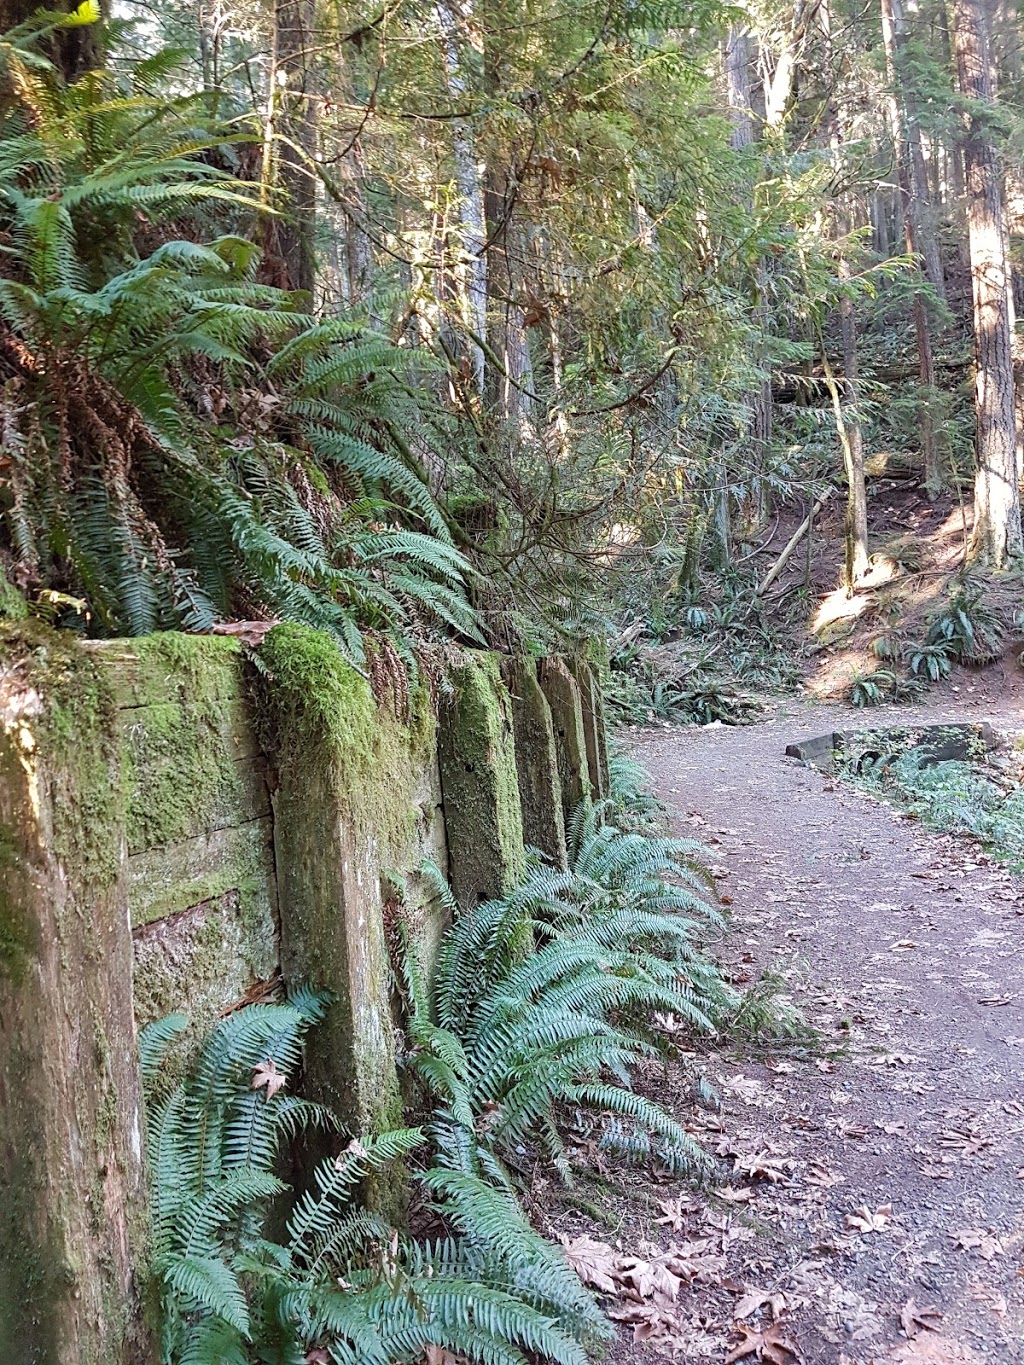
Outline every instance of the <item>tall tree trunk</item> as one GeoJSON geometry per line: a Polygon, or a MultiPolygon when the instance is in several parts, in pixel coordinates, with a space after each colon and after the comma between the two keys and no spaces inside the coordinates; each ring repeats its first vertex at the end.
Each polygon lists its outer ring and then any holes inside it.
{"type": "Polygon", "coordinates": [[[313,68],[314,25],[315,21],[314,0],[276,0],[272,73],[280,92],[274,127],[278,140],[278,180],[286,196],[285,215],[277,226],[277,244],[290,287],[313,294],[315,282],[315,241],[316,177],[311,165],[317,153],[317,106],[313,68]]]}
{"type": "MultiPolygon", "coordinates": [[[[840,323],[844,368],[844,403],[838,426],[848,483],[846,522],[846,584],[850,589],[865,575],[869,567],[868,544],[868,526],[863,431],[857,407],[859,379],[856,318],[852,299],[844,296],[840,302],[840,323]]],[[[850,272],[848,263],[844,257],[840,262],[840,276],[848,279],[850,272]]]]}
{"type": "Polygon", "coordinates": [[[805,33],[807,10],[806,0],[794,0],[790,21],[782,38],[774,70],[765,87],[765,121],[767,128],[773,132],[781,130],[788,105],[793,92],[798,51],[805,33]]]}
{"type": "MultiPolygon", "coordinates": [[[[924,264],[924,274],[940,298],[945,300],[945,287],[932,208],[920,128],[917,119],[917,104],[906,57],[906,29],[901,0],[881,0],[881,19],[890,92],[888,104],[891,137],[899,162],[899,179],[904,215],[905,236],[908,250],[920,255],[924,264]]],[[[913,309],[922,395],[920,430],[926,489],[933,495],[942,488],[942,464],[933,406],[936,397],[933,338],[926,294],[920,289],[915,292],[913,309]]],[[[922,279],[921,267],[917,267],[918,280],[922,279]]]]}
{"type": "Polygon", "coordinates": [[[973,296],[976,373],[976,469],[973,531],[968,556],[999,568],[1024,552],[1016,449],[1015,406],[1007,241],[1000,162],[988,128],[987,109],[994,105],[995,95],[987,12],[981,0],[954,0],[954,38],[960,91],[972,103],[963,144],[968,193],[967,214],[973,296]]]}
{"type": "MultiPolygon", "coordinates": [[[[768,445],[771,435],[773,414],[770,378],[765,375],[758,387],[746,397],[750,467],[743,480],[745,492],[738,510],[738,534],[743,538],[755,536],[766,520],[768,512],[765,472],[768,445]]],[[[729,30],[724,55],[727,95],[733,127],[731,141],[734,150],[741,151],[753,144],[755,133],[751,102],[750,68],[753,55],[751,36],[744,27],[734,26],[729,30]]],[[[763,257],[757,261],[753,281],[756,297],[754,321],[762,336],[767,327],[765,263],[763,257]]],[[[754,362],[763,367],[763,348],[758,344],[754,362]]],[[[753,185],[747,206],[753,209],[753,185]]]]}
{"type": "Polygon", "coordinates": [[[729,30],[725,46],[724,59],[728,103],[732,125],[731,143],[734,149],[739,150],[751,145],[754,140],[754,128],[751,104],[750,64],[752,55],[750,34],[746,27],[734,26],[729,30]]]}
{"type": "MultiPolygon", "coordinates": [[[[958,234],[958,246],[961,265],[969,271],[970,255],[965,224],[964,208],[967,200],[967,191],[963,145],[957,138],[949,148],[949,166],[950,194],[948,206],[960,230],[958,234]]],[[[942,0],[937,9],[943,68],[952,74],[955,63],[950,35],[949,16],[947,12],[947,0],[942,0]]]]}
{"type": "Polygon", "coordinates": [[[518,421],[526,420],[533,405],[527,393],[533,389],[532,364],[525,313],[520,299],[522,294],[521,253],[514,250],[520,235],[513,221],[511,199],[515,189],[506,172],[489,167],[484,198],[487,241],[486,283],[487,293],[487,344],[496,362],[489,367],[487,390],[489,399],[503,416],[518,421]]]}
{"type": "MultiPolygon", "coordinates": [[[[103,28],[110,15],[110,0],[100,0],[101,18],[97,23],[56,30],[40,42],[40,48],[51,61],[67,82],[73,82],[87,72],[100,66],[103,60],[103,28]]],[[[78,8],[79,0],[0,0],[0,33],[21,25],[42,9],[51,13],[68,14],[78,8]]]]}
{"type": "MultiPolygon", "coordinates": [[[[842,450],[847,481],[845,578],[847,589],[852,590],[869,568],[867,506],[863,433],[858,407],[859,370],[857,350],[857,324],[852,297],[845,293],[840,298],[839,317],[844,369],[842,391],[833,377],[823,344],[821,349],[826,378],[833,404],[837,432],[842,450]]],[[[841,113],[832,95],[826,121],[833,161],[838,169],[843,139],[841,113]]],[[[830,0],[821,0],[818,15],[825,47],[827,68],[831,71],[833,53],[830,0]]],[[[851,273],[848,260],[841,253],[839,261],[840,280],[849,281],[851,273]]],[[[841,230],[847,226],[840,221],[841,230]]]]}
{"type": "MultiPolygon", "coordinates": [[[[485,170],[484,201],[486,236],[486,341],[493,360],[488,371],[486,388],[488,400],[501,416],[526,427],[533,412],[533,369],[524,299],[524,264],[527,247],[525,228],[517,215],[521,187],[515,167],[523,161],[522,149],[513,146],[503,164],[498,161],[495,142],[485,170]]],[[[512,79],[502,49],[493,36],[501,30],[501,15],[487,5],[482,12],[482,30],[486,33],[483,65],[485,93],[489,99],[499,100],[512,79]]]]}
{"type": "MultiPolygon", "coordinates": [[[[464,117],[455,117],[452,122],[452,148],[459,229],[459,269],[464,323],[469,334],[467,350],[473,386],[481,395],[484,391],[485,357],[481,342],[486,339],[487,319],[487,264],[485,251],[487,241],[483,186],[471,121],[464,117]]],[[[466,22],[472,15],[472,0],[439,0],[434,9],[441,31],[442,50],[449,94],[455,107],[465,104],[468,92],[462,53],[466,22]]]]}
{"type": "Polygon", "coordinates": [[[922,136],[918,103],[907,47],[908,39],[904,0],[881,0],[882,29],[890,87],[890,119],[894,136],[902,150],[908,185],[904,190],[905,215],[912,227],[915,244],[912,249],[921,255],[925,274],[937,296],[945,302],[945,284],[939,246],[933,199],[922,136]]]}

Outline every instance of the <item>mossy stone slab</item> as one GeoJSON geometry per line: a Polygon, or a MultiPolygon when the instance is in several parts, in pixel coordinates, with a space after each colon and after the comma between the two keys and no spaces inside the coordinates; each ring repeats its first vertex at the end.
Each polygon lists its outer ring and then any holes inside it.
{"type": "Polygon", "coordinates": [[[141,1284],[147,1253],[147,1202],[143,1170],[143,1126],[132,998],[132,949],[120,855],[123,844],[124,795],[112,722],[114,708],[102,676],[76,643],[35,629],[23,638],[4,637],[5,680],[0,693],[0,1277],[0,1360],[27,1365],[113,1365],[151,1359],[141,1308],[141,1284]]]}
{"type": "Polygon", "coordinates": [[[442,700],[439,716],[439,757],[452,890],[459,904],[469,910],[487,899],[504,895],[522,879],[525,871],[524,837],[511,701],[501,677],[499,655],[468,650],[449,668],[450,693],[442,700]]]}
{"type": "Polygon", "coordinates": [[[540,661],[538,677],[540,686],[551,712],[565,822],[567,827],[573,811],[592,793],[582,701],[579,686],[562,658],[553,655],[540,661]]]}
{"type": "Polygon", "coordinates": [[[551,711],[538,680],[536,659],[517,655],[503,661],[502,672],[511,702],[518,783],[522,811],[523,833],[526,844],[539,849],[557,867],[564,869],[567,865],[566,839],[557,749],[551,711]]]}

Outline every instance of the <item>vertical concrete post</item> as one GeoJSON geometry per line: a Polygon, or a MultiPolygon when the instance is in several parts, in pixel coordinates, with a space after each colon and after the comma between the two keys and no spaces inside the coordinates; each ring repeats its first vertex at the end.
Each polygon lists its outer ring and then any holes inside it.
{"type": "Polygon", "coordinates": [[[596,672],[589,662],[579,656],[568,660],[568,666],[579,687],[581,702],[582,716],[592,798],[597,801],[609,795],[609,770],[606,727],[603,693],[596,672]]]}
{"type": "Polygon", "coordinates": [[[152,1359],[141,1320],[137,1274],[146,1262],[147,1207],[143,1163],[143,1127],[132,997],[132,942],[123,870],[124,824],[120,771],[102,681],[83,650],[55,635],[6,633],[0,682],[0,1360],[33,1365],[136,1365],[152,1359]]]}
{"type": "MultiPolygon", "coordinates": [[[[384,930],[380,848],[385,842],[383,808],[378,802],[378,785],[386,779],[377,749],[380,733],[377,709],[367,682],[344,661],[334,637],[305,627],[289,625],[275,628],[264,641],[261,710],[268,753],[275,771],[274,838],[281,917],[281,966],[285,984],[330,991],[334,999],[322,1024],[310,1033],[306,1056],[307,1092],[340,1115],[350,1131],[365,1132],[393,1126],[401,1114],[390,1014],[390,972],[384,930]]],[[[399,792],[387,795],[401,802],[399,792]]]]}
{"type": "Polygon", "coordinates": [[[520,800],[511,701],[500,675],[498,655],[466,651],[449,672],[452,693],[442,699],[439,718],[439,756],[452,890],[461,906],[468,910],[488,899],[502,895],[520,880],[525,870],[522,809],[520,800]]]}
{"type": "Polygon", "coordinates": [[[538,681],[536,659],[517,655],[504,661],[502,671],[511,702],[519,789],[525,843],[542,851],[555,866],[564,869],[567,865],[566,841],[557,749],[551,712],[538,681]]]}
{"type": "Polygon", "coordinates": [[[565,823],[566,827],[574,810],[591,793],[591,785],[581,696],[576,682],[563,660],[555,655],[539,661],[539,684],[551,711],[565,823]]]}

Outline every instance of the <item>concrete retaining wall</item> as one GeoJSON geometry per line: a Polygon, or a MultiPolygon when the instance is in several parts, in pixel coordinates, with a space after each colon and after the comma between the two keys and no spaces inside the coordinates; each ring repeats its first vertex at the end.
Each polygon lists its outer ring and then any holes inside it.
{"type": "Polygon", "coordinates": [[[399,1118],[391,978],[396,916],[403,918],[429,968],[446,921],[427,862],[448,878],[464,911],[512,886],[522,873],[527,843],[565,866],[565,816],[575,801],[607,790],[607,755],[600,692],[589,666],[468,651],[447,656],[433,700],[425,688],[381,706],[329,637],[303,627],[282,625],[267,635],[256,670],[233,639],[169,634],[128,641],[78,643],[28,625],[8,626],[0,637],[0,1211],[0,1359],[39,1365],[141,1365],[153,1358],[140,1308],[146,1253],[144,1126],[137,1070],[137,1028],[173,1010],[190,1014],[197,1033],[226,1011],[299,983],[331,990],[335,1003],[310,1043],[307,1089],[335,1108],[355,1133],[399,1118]]]}

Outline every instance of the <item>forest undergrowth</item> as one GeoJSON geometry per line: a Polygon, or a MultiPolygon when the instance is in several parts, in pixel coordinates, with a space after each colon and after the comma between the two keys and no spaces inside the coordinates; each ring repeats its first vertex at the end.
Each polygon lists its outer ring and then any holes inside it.
{"type": "Polygon", "coordinates": [[[714,1106],[693,1050],[712,1038],[812,1042],[804,1023],[767,978],[745,995],[731,987],[708,954],[707,934],[723,926],[700,843],[666,836],[662,811],[638,785],[636,768],[619,759],[615,796],[606,804],[581,808],[572,823],[570,869],[561,873],[535,860],[524,882],[506,897],[462,915],[442,885],[451,919],[436,965],[426,972],[414,943],[405,940],[395,966],[404,1003],[402,1068],[409,1126],[373,1136],[344,1134],[332,1112],[301,1097],[303,1040],[330,1000],[301,990],[284,1003],[243,1007],[216,1026],[178,1083],[170,1083],[161,1058],[187,1020],[175,1015],[147,1028],[143,1038],[155,1234],[153,1268],[161,1302],[162,1354],[168,1365],[238,1362],[486,1362],[497,1365],[538,1358],[580,1365],[608,1341],[612,1328],[586,1285],[595,1283],[576,1248],[554,1245],[533,1229],[527,1214],[539,1189],[554,1181],[571,1199],[602,1171],[629,1166],[706,1183],[713,1158],[633,1077],[660,1057],[684,1060],[695,1106],[714,1106]],[[281,1176],[313,1132],[337,1149],[292,1189],[281,1176]],[[395,1191],[407,1214],[394,1222],[395,1191]]]}
{"type": "Polygon", "coordinates": [[[925,764],[913,748],[903,753],[859,765],[856,773],[840,767],[844,777],[865,791],[878,795],[919,819],[929,829],[960,835],[979,843],[988,854],[1018,873],[1024,872],[1024,755],[1020,736],[1006,735],[999,750],[978,758],[925,764]]]}

